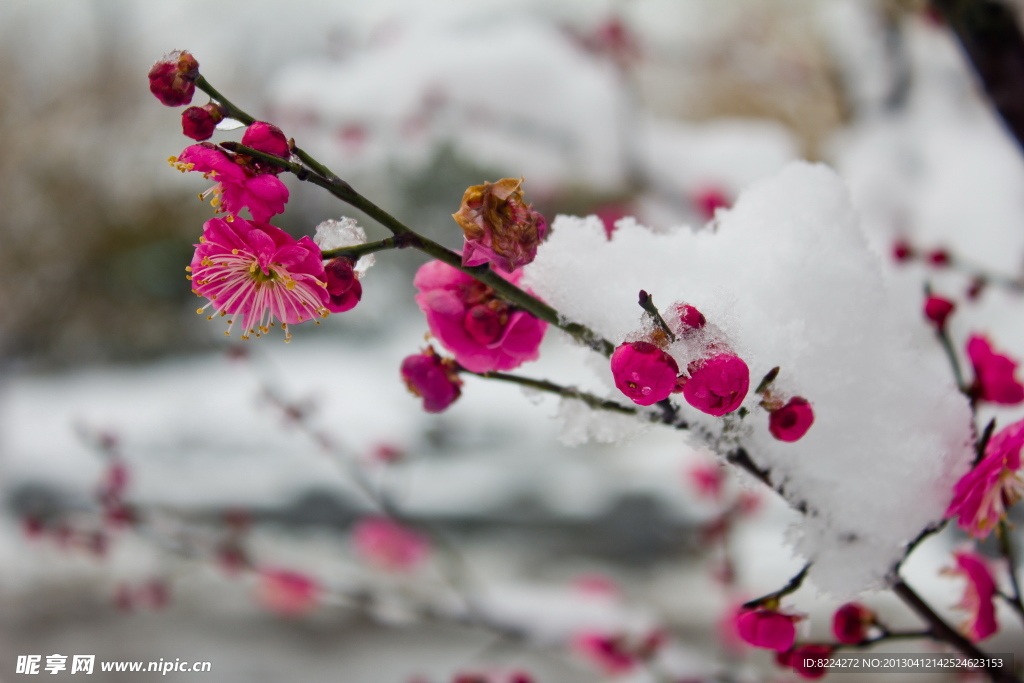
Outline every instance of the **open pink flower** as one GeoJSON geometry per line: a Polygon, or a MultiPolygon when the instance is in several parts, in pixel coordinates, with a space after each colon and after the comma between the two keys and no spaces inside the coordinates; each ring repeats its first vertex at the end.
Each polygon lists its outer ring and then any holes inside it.
{"type": "Polygon", "coordinates": [[[691,362],[687,369],[689,376],[683,385],[683,394],[687,403],[701,411],[714,416],[724,415],[737,409],[743,401],[749,388],[749,370],[743,359],[729,353],[722,353],[711,357],[691,362]]]}
{"type": "Polygon", "coordinates": [[[574,650],[606,674],[612,676],[622,675],[630,672],[637,666],[637,659],[623,635],[595,632],[586,632],[578,635],[573,641],[574,650]]]}
{"type": "Polygon", "coordinates": [[[980,335],[972,335],[967,342],[967,353],[974,368],[976,376],[973,393],[979,400],[1008,405],[1014,405],[1024,401],[1024,386],[1014,376],[1018,363],[1005,355],[996,352],[986,338],[980,335]]]}
{"type": "Polygon", "coordinates": [[[855,644],[859,643],[867,638],[868,628],[875,623],[875,616],[873,612],[859,603],[852,602],[842,605],[833,615],[833,634],[838,642],[846,644],[855,644]]]}
{"type": "Polygon", "coordinates": [[[636,404],[648,406],[668,397],[676,385],[676,381],[679,371],[676,361],[669,355],[652,343],[641,341],[623,343],[617,347],[611,357],[610,364],[616,387],[636,404]]]}
{"type": "Polygon", "coordinates": [[[404,359],[401,366],[401,375],[409,391],[418,397],[422,397],[424,410],[431,413],[440,413],[460,397],[462,383],[455,368],[455,362],[440,356],[429,346],[423,353],[409,356],[404,359]]]}
{"type": "Polygon", "coordinates": [[[958,566],[954,568],[942,570],[945,573],[965,578],[967,582],[964,595],[955,608],[967,612],[967,618],[961,625],[961,632],[974,643],[987,638],[998,630],[994,600],[997,590],[994,580],[983,557],[977,553],[960,551],[953,554],[958,566]]]}
{"type": "Polygon", "coordinates": [[[772,411],[769,416],[769,430],[773,437],[784,442],[795,442],[804,436],[814,422],[814,414],[810,403],[802,397],[793,397],[782,407],[772,411]]]}
{"type": "Polygon", "coordinates": [[[243,208],[248,208],[255,221],[266,221],[275,215],[282,213],[289,196],[288,188],[273,174],[258,173],[252,168],[241,163],[234,157],[208,143],[189,146],[177,158],[171,157],[171,164],[182,171],[197,171],[203,173],[206,178],[216,180],[217,184],[199,196],[204,199],[212,194],[211,203],[217,212],[224,212],[238,216],[243,208]]]}
{"type": "Polygon", "coordinates": [[[190,103],[193,97],[195,89],[195,81],[199,75],[199,64],[188,51],[175,51],[166,55],[152,66],[148,74],[151,92],[166,106],[180,106],[190,103]]]}
{"type": "Polygon", "coordinates": [[[469,187],[464,194],[460,209],[453,217],[464,232],[463,265],[472,266],[491,262],[503,271],[510,273],[534,260],[538,246],[547,234],[547,224],[542,215],[525,203],[521,187],[523,179],[505,178],[497,182],[469,187]]]}
{"type": "MultiPolygon", "coordinates": [[[[235,217],[232,221],[216,218],[206,222],[190,267],[194,293],[211,300],[199,312],[212,307],[222,315],[237,314],[242,315],[243,339],[269,332],[275,318],[281,322],[288,340],[291,336],[286,326],[318,317],[326,317],[329,298],[324,282],[326,277],[318,248],[308,236],[297,241],[281,229],[269,224],[235,217]]],[[[235,321],[229,322],[228,335],[235,321]]]]}
{"type": "Polygon", "coordinates": [[[316,581],[304,574],[295,571],[282,569],[264,569],[259,571],[259,580],[257,596],[261,604],[274,613],[287,617],[297,617],[309,612],[316,606],[319,596],[320,588],[316,581]]]}
{"type": "Polygon", "coordinates": [[[1024,419],[1004,428],[992,436],[987,445],[983,459],[960,479],[954,487],[954,497],[945,514],[946,518],[958,517],[958,526],[975,538],[984,539],[1006,515],[1008,508],[1024,497],[1024,482],[1019,473],[1021,466],[1021,450],[1024,445],[1024,419]]]}
{"type": "Polygon", "coordinates": [[[763,608],[740,610],[736,617],[736,624],[739,635],[746,642],[754,646],[782,652],[792,649],[796,636],[795,623],[800,620],[799,616],[786,614],[763,608]]]}
{"type": "MultiPolygon", "coordinates": [[[[431,331],[444,347],[454,354],[456,361],[471,372],[482,372],[511,369],[539,357],[539,348],[548,324],[498,299],[493,290],[470,276],[439,261],[432,261],[421,266],[413,280],[420,293],[414,297],[425,314],[431,331]]],[[[504,277],[514,284],[521,278],[521,270],[504,277]]]]}
{"type": "Polygon", "coordinates": [[[356,551],[367,561],[385,570],[397,572],[411,571],[426,558],[429,547],[425,539],[419,534],[388,518],[382,517],[372,517],[361,520],[353,529],[353,540],[356,551]]]}

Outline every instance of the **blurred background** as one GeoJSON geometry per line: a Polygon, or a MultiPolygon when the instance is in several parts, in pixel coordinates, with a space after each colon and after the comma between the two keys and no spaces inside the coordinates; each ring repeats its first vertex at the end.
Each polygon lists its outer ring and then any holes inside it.
{"type": "MultiPolygon", "coordinates": [[[[188,48],[212,84],[253,115],[267,119],[392,214],[447,246],[458,247],[461,237],[451,217],[467,185],[523,175],[527,199],[547,216],[598,214],[611,234],[616,220],[629,215],[655,230],[708,223],[747,186],[799,158],[827,162],[846,177],[886,276],[905,288],[908,315],[917,315],[925,278],[965,293],[972,278],[893,261],[893,242],[946,250],[1014,279],[1024,265],[1024,170],[1019,149],[991,112],[949,30],[921,2],[892,0],[612,0],[376,2],[175,2],[9,0],[0,7],[0,471],[0,681],[13,679],[18,654],[96,654],[99,660],[209,660],[209,681],[445,682],[460,672],[531,671],[539,682],[596,680],[601,671],[564,645],[584,631],[670,635],[657,669],[628,672],[625,680],[769,680],[782,676],[764,652],[743,651],[719,624],[733,605],[779,587],[802,566],[782,544],[791,512],[745,482],[727,480],[720,493],[701,485],[714,461],[670,433],[647,431],[617,445],[589,442],[560,427],[556,400],[468,379],[463,398],[442,416],[426,415],[398,378],[400,359],[422,347],[426,325],[412,298],[411,275],[424,259],[415,253],[379,253],[358,308],[310,329],[299,326],[289,347],[273,336],[240,346],[196,311],[184,270],[211,207],[195,198],[208,183],[165,164],[191,142],[180,133],[179,110],[163,107],[147,92],[146,71],[165,52],[188,48]],[[487,630],[425,619],[414,606],[457,597],[442,548],[411,576],[376,572],[351,546],[352,525],[375,510],[381,495],[449,539],[468,568],[462,580],[494,619],[530,634],[539,648],[487,630]],[[282,615],[249,565],[292,569],[331,587],[333,596],[297,618],[282,615]],[[113,485],[146,524],[105,519],[98,498],[113,485]]],[[[353,215],[375,240],[386,232],[323,193],[285,177],[293,197],[277,224],[300,236],[324,220],[353,215]]],[[[1024,357],[1024,325],[1016,293],[991,288],[967,318],[993,332],[1012,355],[1024,357]]],[[[936,604],[952,608],[959,588],[936,574],[958,537],[949,533],[926,545],[908,569],[936,604]]],[[[582,355],[549,334],[540,361],[523,371],[565,383],[588,381],[582,355]]],[[[813,617],[810,637],[829,638],[829,614],[842,601],[815,597],[813,587],[794,602],[813,617]]],[[[1024,653],[1009,613],[989,651],[1024,653]]],[[[915,626],[906,610],[881,595],[872,603],[895,627],[915,626]]],[[[131,674],[96,672],[97,680],[131,680],[131,674]]],[[[238,139],[240,131],[223,130],[213,140],[238,139]]]]}

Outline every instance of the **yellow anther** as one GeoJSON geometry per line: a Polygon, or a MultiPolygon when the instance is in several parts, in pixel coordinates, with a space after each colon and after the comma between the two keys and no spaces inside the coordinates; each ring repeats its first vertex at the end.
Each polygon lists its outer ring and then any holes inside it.
{"type": "Polygon", "coordinates": [[[197,314],[202,314],[204,309],[205,308],[198,308],[196,311],[197,314]]]}
{"type": "Polygon", "coordinates": [[[239,252],[240,251],[236,248],[237,249],[232,249],[232,252],[230,252],[234,255],[237,255],[239,252]]]}
{"type": "Polygon", "coordinates": [[[200,236],[199,238],[199,242],[201,243],[205,243],[206,241],[205,237],[204,236],[200,236]]]}
{"type": "Polygon", "coordinates": [[[192,267],[190,266],[186,266],[185,269],[186,272],[192,272],[192,267]]]}

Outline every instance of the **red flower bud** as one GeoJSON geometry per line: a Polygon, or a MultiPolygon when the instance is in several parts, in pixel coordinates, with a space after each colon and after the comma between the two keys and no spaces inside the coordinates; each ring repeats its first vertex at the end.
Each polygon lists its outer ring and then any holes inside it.
{"type": "Polygon", "coordinates": [[[165,106],[181,106],[191,102],[195,89],[195,81],[199,75],[199,64],[188,51],[175,51],[167,55],[152,66],[148,75],[151,91],[165,106]]]}
{"type": "Polygon", "coordinates": [[[948,316],[954,311],[955,307],[954,303],[942,297],[931,295],[925,301],[924,311],[926,318],[932,322],[939,331],[943,330],[948,316]]]}
{"type": "Polygon", "coordinates": [[[183,133],[187,136],[198,141],[206,140],[211,137],[218,123],[224,119],[224,113],[222,107],[214,102],[200,107],[193,106],[184,110],[182,114],[182,123],[183,133]]]}
{"type": "Polygon", "coordinates": [[[687,368],[689,376],[683,385],[683,394],[687,403],[701,411],[714,416],[724,415],[737,409],[745,397],[749,388],[749,370],[745,362],[737,356],[727,353],[722,353],[709,358],[691,362],[687,368]]]}
{"type": "Polygon", "coordinates": [[[327,292],[331,301],[325,307],[332,312],[345,312],[355,307],[361,299],[362,287],[355,275],[353,261],[346,257],[340,257],[330,260],[325,266],[327,292]]]}
{"type": "Polygon", "coordinates": [[[875,613],[858,603],[848,603],[841,606],[835,613],[833,619],[833,634],[840,643],[849,644],[855,644],[859,643],[867,638],[867,630],[875,621],[875,613]]]}
{"type": "Polygon", "coordinates": [[[443,411],[460,396],[462,383],[457,374],[454,361],[442,358],[429,346],[423,353],[406,357],[401,365],[401,374],[410,392],[419,397],[423,398],[424,408],[427,412],[438,413],[443,411]]]}
{"type": "Polygon", "coordinates": [[[669,355],[650,342],[625,342],[615,349],[610,361],[612,372],[618,389],[635,403],[646,406],[651,405],[669,396],[676,385],[676,380],[679,370],[676,361],[669,355]]]}
{"type": "Polygon", "coordinates": [[[782,407],[771,412],[769,419],[769,430],[773,437],[783,442],[795,442],[804,436],[814,422],[814,415],[810,403],[802,397],[793,397],[782,407]]]}

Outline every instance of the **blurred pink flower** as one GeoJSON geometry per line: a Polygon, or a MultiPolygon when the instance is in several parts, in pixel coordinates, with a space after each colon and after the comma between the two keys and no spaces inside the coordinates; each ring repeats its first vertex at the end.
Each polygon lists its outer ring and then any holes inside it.
{"type": "Polygon", "coordinates": [[[776,660],[779,665],[791,668],[801,677],[807,679],[819,679],[825,676],[829,669],[825,666],[819,665],[819,661],[826,659],[832,654],[834,648],[828,645],[820,644],[806,644],[794,648],[787,652],[777,654],[776,660]]]}
{"type": "Polygon", "coordinates": [[[941,296],[929,295],[925,301],[924,310],[925,317],[940,331],[944,329],[947,319],[955,309],[955,304],[951,301],[941,296]]]}
{"type": "Polygon", "coordinates": [[[648,406],[668,397],[676,385],[676,381],[679,371],[676,361],[670,356],[652,343],[641,341],[623,343],[617,347],[611,357],[610,364],[616,387],[636,404],[648,406]]]}
{"type": "MultiPolygon", "coordinates": [[[[415,298],[425,315],[431,331],[444,347],[453,353],[457,362],[470,371],[479,372],[514,369],[525,362],[537,359],[547,324],[497,298],[493,290],[466,274],[439,261],[431,261],[420,267],[413,282],[420,292],[415,298]]],[[[521,270],[503,277],[516,284],[521,277],[521,270]]]]}
{"type": "Polygon", "coordinates": [[[693,196],[693,201],[694,207],[699,215],[706,221],[711,220],[714,216],[718,208],[728,208],[730,203],[725,193],[718,186],[707,186],[697,191],[693,196]]]}
{"type": "Polygon", "coordinates": [[[960,602],[956,605],[957,609],[967,612],[967,617],[960,627],[962,633],[974,643],[993,635],[998,629],[994,599],[998,589],[983,557],[977,553],[961,551],[953,553],[958,565],[954,568],[948,568],[942,571],[951,575],[963,577],[967,581],[964,594],[960,602]]]}
{"type": "Polygon", "coordinates": [[[259,571],[259,580],[257,596],[261,604],[274,613],[287,617],[298,617],[312,610],[318,602],[320,588],[316,581],[307,575],[295,571],[282,569],[264,569],[259,571]]]}
{"type": "MultiPolygon", "coordinates": [[[[283,323],[287,340],[291,336],[286,326],[318,317],[326,317],[329,298],[324,283],[326,278],[319,249],[308,236],[297,241],[281,229],[269,224],[235,217],[232,221],[217,218],[207,221],[189,268],[195,294],[211,299],[199,312],[211,306],[223,315],[242,314],[243,339],[267,333],[275,318],[283,323]]],[[[227,335],[235,323],[231,319],[227,335]]]]}
{"type": "Polygon", "coordinates": [[[576,636],[573,641],[573,647],[576,652],[607,675],[612,676],[622,675],[630,672],[635,668],[637,661],[635,655],[630,650],[624,636],[597,632],[585,632],[576,636]]]}
{"type": "Polygon", "coordinates": [[[699,497],[711,499],[717,501],[721,500],[725,483],[725,471],[720,465],[714,462],[702,461],[691,466],[686,473],[690,483],[696,491],[699,497]]]}
{"type": "Polygon", "coordinates": [[[494,182],[470,187],[465,191],[459,211],[452,216],[464,232],[463,266],[473,266],[491,262],[506,273],[510,273],[534,260],[538,246],[546,236],[548,228],[544,217],[525,203],[521,189],[522,179],[507,178],[494,182]]]}
{"type": "Polygon", "coordinates": [[[750,645],[782,652],[792,648],[796,634],[795,623],[800,620],[799,616],[780,613],[780,612],[763,608],[740,610],[736,617],[736,627],[741,638],[750,645]]]}
{"type": "Polygon", "coordinates": [[[358,522],[353,531],[353,541],[356,551],[362,558],[375,565],[388,571],[401,572],[412,570],[424,560],[427,554],[429,547],[425,539],[419,534],[390,519],[383,517],[369,517],[358,522]]]}
{"type": "Polygon", "coordinates": [[[975,538],[984,539],[1005,516],[1008,508],[1024,497],[1024,483],[1019,474],[1021,466],[1021,450],[1024,445],[1024,419],[1007,426],[992,436],[987,445],[983,459],[962,477],[954,487],[954,496],[945,514],[946,518],[958,517],[958,526],[975,538]]]}
{"type": "Polygon", "coordinates": [[[237,216],[243,208],[248,208],[254,221],[263,222],[282,212],[289,197],[288,189],[274,174],[258,173],[252,167],[242,164],[238,159],[208,143],[188,146],[177,158],[171,157],[171,164],[183,172],[194,171],[203,173],[206,178],[216,180],[217,184],[200,195],[204,199],[212,194],[211,203],[217,212],[222,212],[237,216]]]}
{"type": "Polygon", "coordinates": [[[966,350],[975,371],[976,379],[972,390],[977,399],[999,404],[1014,405],[1024,401],[1024,386],[1014,377],[1018,363],[1007,356],[995,352],[993,348],[985,337],[980,335],[972,335],[968,341],[966,350]]]}
{"type": "Polygon", "coordinates": [[[769,430],[773,437],[784,442],[795,442],[802,438],[814,423],[814,414],[810,403],[802,397],[793,397],[782,407],[772,411],[769,416],[769,430]]]}
{"type": "Polygon", "coordinates": [[[687,403],[701,411],[714,416],[724,415],[737,409],[743,401],[749,388],[749,370],[743,359],[729,353],[722,353],[711,357],[691,362],[687,369],[689,376],[683,383],[683,394],[687,403]]]}

